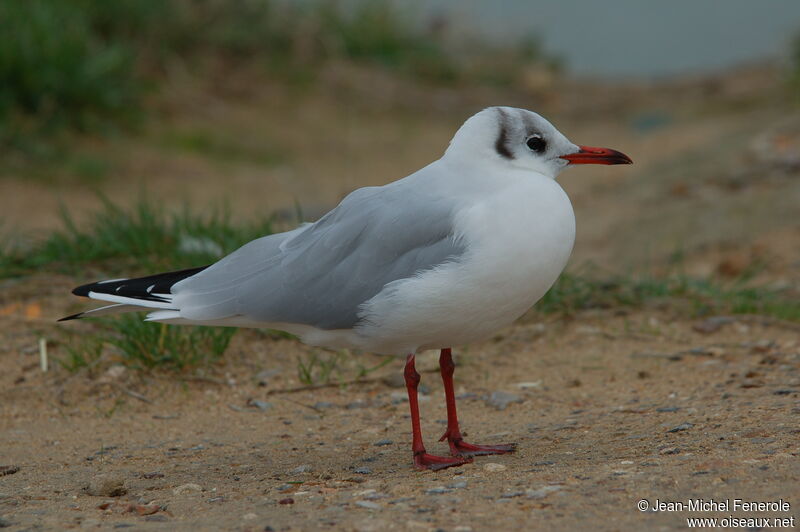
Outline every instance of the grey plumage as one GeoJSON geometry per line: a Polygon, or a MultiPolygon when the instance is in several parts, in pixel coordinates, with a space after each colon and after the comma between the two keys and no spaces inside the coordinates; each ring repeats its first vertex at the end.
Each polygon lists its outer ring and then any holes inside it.
{"type": "Polygon", "coordinates": [[[306,324],[326,330],[352,328],[359,320],[360,306],[378,293],[390,282],[410,277],[450,260],[457,260],[465,250],[453,234],[452,204],[443,195],[429,193],[418,183],[403,181],[380,187],[367,187],[351,193],[337,207],[315,223],[290,232],[268,236],[252,242],[198,274],[176,284],[172,289],[174,306],[181,309],[181,317],[188,320],[216,320],[242,315],[258,322],[306,324]]]}

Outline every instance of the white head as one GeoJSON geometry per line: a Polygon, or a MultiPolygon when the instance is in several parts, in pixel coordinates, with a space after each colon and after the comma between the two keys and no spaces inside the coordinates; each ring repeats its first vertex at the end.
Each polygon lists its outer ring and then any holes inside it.
{"type": "Polygon", "coordinates": [[[571,142],[548,121],[536,113],[522,109],[507,107],[491,107],[483,110],[468,119],[455,134],[445,154],[446,159],[455,158],[464,162],[480,160],[515,168],[536,172],[554,179],[561,170],[570,164],[628,164],[632,162],[627,156],[615,150],[576,145],[571,142]]]}

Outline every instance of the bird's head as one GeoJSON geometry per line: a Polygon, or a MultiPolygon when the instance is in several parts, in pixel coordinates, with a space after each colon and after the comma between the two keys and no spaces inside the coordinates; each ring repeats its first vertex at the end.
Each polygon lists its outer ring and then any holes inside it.
{"type": "Polygon", "coordinates": [[[632,164],[631,158],[613,149],[574,145],[549,122],[541,116],[528,110],[508,107],[490,107],[469,118],[455,134],[445,154],[446,158],[457,158],[462,161],[480,161],[510,166],[519,169],[534,171],[554,179],[562,169],[571,164],[632,164]]]}

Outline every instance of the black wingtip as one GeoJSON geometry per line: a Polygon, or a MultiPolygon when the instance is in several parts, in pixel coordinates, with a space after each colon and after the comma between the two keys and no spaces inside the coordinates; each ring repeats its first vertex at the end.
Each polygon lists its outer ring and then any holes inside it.
{"type": "Polygon", "coordinates": [[[88,283],[90,284],[85,284],[77,287],[72,290],[72,294],[79,296],[88,297],[92,286],[97,283],[88,283]]]}
{"type": "Polygon", "coordinates": [[[78,313],[61,318],[57,320],[59,322],[68,321],[76,319],[80,319],[83,317],[84,313],[80,312],[82,313],[78,313]]]}
{"type": "Polygon", "coordinates": [[[82,285],[72,289],[72,294],[85,297],[91,297],[91,293],[95,292],[99,294],[111,294],[129,298],[163,302],[169,300],[159,294],[169,294],[172,286],[178,282],[194,275],[208,267],[204,266],[130,279],[120,279],[101,281],[82,285]]]}

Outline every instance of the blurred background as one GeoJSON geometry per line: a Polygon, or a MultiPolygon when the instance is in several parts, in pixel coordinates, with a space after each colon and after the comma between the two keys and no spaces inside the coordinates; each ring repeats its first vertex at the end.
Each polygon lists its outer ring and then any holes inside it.
{"type": "MultiPolygon", "coordinates": [[[[458,125],[482,107],[501,104],[530,108],[547,117],[575,142],[617,148],[635,159],[633,167],[587,168],[567,172],[559,179],[572,198],[578,221],[578,240],[567,278],[579,308],[686,292],[686,279],[756,290],[722,305],[727,311],[763,311],[766,300],[795,301],[800,281],[800,4],[791,0],[765,2],[690,0],[645,4],[632,0],[545,2],[432,1],[130,0],[6,0],[0,4],[0,216],[2,220],[1,277],[15,280],[43,272],[73,279],[193,265],[216,258],[254,236],[318,217],[355,188],[397,180],[440,156],[458,125]],[[625,285],[633,279],[682,279],[676,286],[625,285]]],[[[775,303],[772,313],[797,318],[797,305],[775,303]]],[[[714,291],[693,304],[711,308],[722,292],[714,291]]],[[[56,308],[72,309],[64,296],[56,308]]]]}

